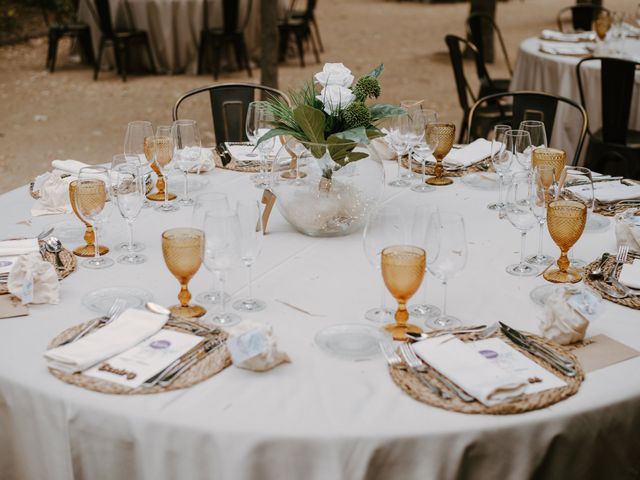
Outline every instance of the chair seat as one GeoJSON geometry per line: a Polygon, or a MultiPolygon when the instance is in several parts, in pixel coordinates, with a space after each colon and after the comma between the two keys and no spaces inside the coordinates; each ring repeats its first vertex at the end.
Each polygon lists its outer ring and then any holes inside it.
{"type": "Polygon", "coordinates": [[[612,146],[617,148],[624,149],[640,149],[640,131],[628,130],[627,137],[627,141],[626,145],[620,144],[614,144],[610,142],[604,142],[602,129],[598,129],[591,137],[592,141],[612,146]]]}
{"type": "Polygon", "coordinates": [[[52,31],[62,33],[82,32],[90,29],[87,24],[79,23],[77,24],[54,24],[49,26],[49,31],[52,31]]]}

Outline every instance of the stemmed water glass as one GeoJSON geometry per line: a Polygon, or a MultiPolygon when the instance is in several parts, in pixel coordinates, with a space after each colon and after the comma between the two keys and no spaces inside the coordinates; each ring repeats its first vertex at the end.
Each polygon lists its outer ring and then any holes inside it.
{"type": "Polygon", "coordinates": [[[505,211],[507,217],[513,226],[520,231],[521,237],[521,243],[520,262],[506,267],[507,273],[516,276],[529,276],[536,275],[539,271],[535,268],[526,264],[525,259],[526,236],[527,232],[533,228],[538,221],[534,213],[532,206],[534,196],[533,192],[531,176],[530,172],[519,172],[513,175],[511,184],[507,192],[505,211]]]}
{"type": "MultiPolygon", "coordinates": [[[[405,232],[402,212],[399,208],[386,206],[382,206],[370,214],[363,232],[363,250],[370,264],[377,270],[381,269],[381,253],[384,248],[391,245],[401,245],[405,243],[405,232]]],[[[380,306],[368,310],[365,314],[365,318],[371,321],[379,323],[387,323],[391,318],[393,311],[389,309],[385,306],[385,294],[384,285],[381,285],[381,301],[380,306]]]]}
{"type": "Polygon", "coordinates": [[[240,258],[242,262],[248,269],[248,298],[237,300],[233,305],[234,308],[241,311],[249,312],[262,311],[266,306],[264,301],[253,298],[252,291],[252,267],[261,251],[263,238],[262,219],[262,214],[259,201],[239,201],[236,208],[236,213],[239,221],[240,233],[240,258]]]}
{"type": "MultiPolygon", "coordinates": [[[[95,245],[99,245],[99,230],[109,216],[113,205],[111,194],[111,182],[109,170],[104,167],[93,166],[80,169],[75,190],[75,196],[76,211],[84,221],[92,226],[95,236],[95,245]]],[[[94,257],[87,259],[81,263],[85,268],[100,269],[110,267],[115,263],[112,259],[100,256],[100,248],[94,248],[94,257]]]]}
{"type": "MultiPolygon", "coordinates": [[[[440,212],[439,217],[439,229],[431,229],[431,235],[438,236],[440,245],[438,256],[435,261],[427,263],[427,269],[443,283],[444,293],[442,313],[439,317],[427,319],[426,325],[433,329],[453,328],[461,324],[460,319],[447,314],[447,290],[448,282],[462,271],[466,264],[468,254],[464,220],[462,216],[456,213],[440,212]]],[[[432,239],[431,243],[437,241],[432,239]]]]}
{"type": "Polygon", "coordinates": [[[146,262],[146,256],[136,253],[140,248],[140,244],[134,244],[133,226],[136,219],[140,213],[145,197],[145,191],[142,172],[139,165],[124,163],[116,166],[112,171],[114,181],[113,190],[119,211],[121,215],[128,225],[129,237],[125,254],[117,258],[118,263],[127,264],[140,264],[146,262]]]}
{"type": "Polygon", "coordinates": [[[552,166],[546,165],[539,165],[534,167],[532,174],[532,196],[531,207],[534,214],[538,221],[539,227],[539,235],[538,250],[537,254],[529,256],[525,259],[527,263],[538,266],[547,265],[555,260],[554,258],[543,254],[543,241],[547,212],[547,206],[550,199],[550,193],[553,189],[553,185],[555,182],[555,170],[552,166]]]}
{"type": "MultiPolygon", "coordinates": [[[[437,259],[440,247],[439,230],[440,228],[438,207],[428,204],[415,207],[413,213],[411,233],[410,237],[412,245],[417,245],[426,251],[426,264],[433,262],[437,259]]],[[[409,309],[411,316],[423,319],[426,319],[439,316],[441,312],[439,308],[426,302],[427,298],[426,277],[422,283],[423,299],[422,303],[412,305],[409,309]]]]}
{"type": "MultiPolygon", "coordinates": [[[[432,156],[437,146],[437,139],[433,136],[427,137],[425,133],[429,125],[438,122],[438,116],[436,110],[424,109],[415,113],[415,115],[421,125],[422,131],[422,137],[419,143],[413,145],[411,156],[417,159],[422,164],[422,174],[418,183],[414,184],[411,188],[412,191],[422,193],[431,191],[435,188],[426,183],[426,164],[432,156]]],[[[409,158],[409,165],[411,165],[411,158],[409,158]]]]}
{"type": "Polygon", "coordinates": [[[188,173],[201,164],[202,153],[200,136],[197,124],[194,120],[178,120],[173,122],[171,131],[174,144],[174,157],[177,168],[183,172],[184,178],[184,184],[183,197],[178,201],[181,205],[190,206],[194,203],[193,199],[189,197],[188,182],[188,173]]]}
{"type": "Polygon", "coordinates": [[[396,154],[398,167],[397,172],[397,178],[389,182],[388,185],[394,187],[406,187],[410,185],[409,179],[403,177],[402,157],[407,151],[409,143],[409,128],[410,120],[408,114],[402,114],[392,117],[390,124],[389,139],[390,145],[396,154]]]}
{"type": "MultiPolygon", "coordinates": [[[[133,121],[128,123],[124,141],[124,154],[127,158],[127,162],[133,162],[135,157],[139,165],[143,166],[142,173],[144,174],[148,173],[149,168],[154,169],[154,150],[153,146],[154,136],[153,128],[151,122],[145,121],[133,121]]],[[[159,176],[156,184],[159,191],[148,195],[148,199],[159,200],[164,199],[164,193],[160,191],[160,185],[164,190],[164,181],[160,175],[159,169],[156,173],[159,176]]],[[[146,196],[142,208],[147,208],[152,207],[146,196]]]]}
{"type": "Polygon", "coordinates": [[[252,175],[251,178],[254,181],[257,188],[267,188],[269,185],[268,158],[275,145],[275,138],[268,139],[263,141],[258,144],[259,139],[272,129],[272,125],[273,117],[268,110],[265,103],[260,101],[250,102],[248,107],[245,127],[248,139],[255,145],[259,152],[260,158],[260,173],[252,175]]]}
{"type": "Polygon", "coordinates": [[[219,326],[230,326],[241,322],[241,317],[235,313],[227,312],[224,294],[224,285],[228,271],[240,265],[240,229],[238,216],[230,211],[223,212],[217,211],[212,211],[205,214],[204,227],[206,238],[204,254],[204,261],[207,269],[217,273],[220,287],[219,291],[220,305],[220,310],[211,316],[210,321],[219,326]]]}
{"type": "Polygon", "coordinates": [[[531,150],[548,146],[547,141],[547,137],[544,122],[537,120],[525,120],[520,123],[519,130],[522,130],[528,132],[530,136],[531,146],[531,150]]]}
{"type": "Polygon", "coordinates": [[[174,142],[172,132],[172,127],[168,126],[158,126],[156,132],[154,139],[154,158],[156,166],[159,168],[164,179],[164,202],[154,208],[162,212],[173,212],[178,210],[179,206],[174,203],[169,202],[169,183],[168,174],[174,165],[174,142]]]}
{"type": "MultiPolygon", "coordinates": [[[[421,120],[418,115],[423,111],[422,100],[417,100],[409,99],[400,101],[400,107],[404,109],[409,117],[410,124],[415,124],[420,122],[421,120]]],[[[424,135],[424,125],[410,132],[407,139],[408,141],[407,150],[410,154],[411,150],[419,143],[424,135]]],[[[411,167],[411,158],[409,158],[409,168],[405,170],[401,173],[400,177],[405,179],[410,180],[414,177],[411,167]]]]}
{"type": "MultiPolygon", "coordinates": [[[[146,185],[145,181],[144,168],[140,161],[140,157],[136,155],[117,154],[112,157],[111,170],[113,173],[123,165],[125,165],[138,168],[140,172],[140,178],[142,183],[143,193],[143,201],[142,208],[145,208],[145,204],[150,207],[150,205],[145,196],[146,190],[146,185]]],[[[117,247],[118,249],[129,253],[141,251],[145,249],[145,245],[140,242],[125,241],[120,243],[117,247]]],[[[114,180],[113,175],[111,180],[114,180]]]]}
{"type": "Polygon", "coordinates": [[[513,129],[505,133],[507,150],[517,162],[524,170],[530,170],[532,159],[531,138],[529,132],[522,130],[513,130],[513,129]]]}
{"type": "Polygon", "coordinates": [[[506,140],[506,133],[511,130],[511,126],[504,124],[499,124],[494,127],[493,136],[491,143],[491,162],[499,178],[498,185],[498,202],[489,204],[487,208],[491,210],[502,210],[504,207],[503,197],[504,177],[510,170],[513,157],[507,149],[506,140]]]}

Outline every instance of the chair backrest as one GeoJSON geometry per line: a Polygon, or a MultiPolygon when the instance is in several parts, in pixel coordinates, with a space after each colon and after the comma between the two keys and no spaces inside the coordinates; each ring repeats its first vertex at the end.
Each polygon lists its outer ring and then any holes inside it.
{"type": "MultiPolygon", "coordinates": [[[[239,0],[222,0],[222,6],[223,32],[226,34],[232,34],[244,31],[247,26],[253,4],[252,0],[248,0],[245,4],[244,12],[241,9],[239,0]],[[240,15],[244,13],[244,16],[240,15]]],[[[209,30],[209,21],[210,17],[209,10],[209,3],[213,3],[212,0],[205,0],[203,3],[203,26],[204,30],[209,30]]]]}
{"type": "Polygon", "coordinates": [[[59,0],[39,0],[42,15],[46,26],[49,27],[52,23],[49,15],[53,14],[53,23],[57,25],[64,25],[76,22],[79,0],[69,0],[65,1],[59,0]]]}
{"type": "MultiPolygon", "coordinates": [[[[637,68],[640,67],[640,63],[623,59],[602,57],[583,58],[576,66],[576,73],[582,106],[586,109],[585,94],[581,71],[586,62],[600,62],[601,88],[602,130],[603,142],[625,145],[627,141],[629,120],[634,87],[637,68]]],[[[588,92],[591,98],[595,92],[588,92]]]]}
{"type": "Polygon", "coordinates": [[[473,13],[467,17],[466,23],[468,36],[477,48],[484,63],[486,63],[486,55],[484,49],[484,37],[496,33],[501,47],[502,53],[511,76],[513,73],[511,63],[509,58],[504,40],[500,30],[494,19],[489,15],[485,13],[473,13]]]}
{"type": "Polygon", "coordinates": [[[603,11],[609,13],[608,9],[601,6],[590,4],[579,4],[562,8],[557,15],[557,23],[559,31],[563,31],[563,26],[564,24],[563,17],[565,13],[570,12],[571,16],[571,24],[574,31],[586,31],[591,30],[593,22],[599,13],[603,11]]]}
{"type": "Polygon", "coordinates": [[[266,100],[270,98],[279,98],[290,104],[289,99],[286,94],[276,89],[260,85],[239,83],[230,83],[205,86],[184,93],[176,102],[173,109],[173,121],[179,119],[179,107],[184,100],[195,95],[208,93],[212,116],[214,132],[217,144],[224,142],[234,142],[247,141],[245,127],[246,115],[249,103],[258,100],[266,100]]]}
{"type": "Polygon", "coordinates": [[[480,99],[470,108],[467,120],[468,133],[472,131],[475,115],[479,108],[487,104],[501,104],[503,100],[512,98],[512,115],[506,116],[506,108],[502,118],[496,118],[495,123],[509,123],[516,129],[523,120],[538,120],[544,123],[549,145],[551,141],[557,108],[560,103],[567,105],[578,113],[581,119],[581,132],[577,141],[572,165],[577,164],[587,131],[587,114],[582,106],[568,98],[541,92],[519,91],[493,94],[480,99]]]}
{"type": "Polygon", "coordinates": [[[103,36],[107,38],[113,38],[115,34],[112,23],[110,5],[109,0],[94,0],[95,12],[97,16],[98,20],[98,25],[103,36]]]}

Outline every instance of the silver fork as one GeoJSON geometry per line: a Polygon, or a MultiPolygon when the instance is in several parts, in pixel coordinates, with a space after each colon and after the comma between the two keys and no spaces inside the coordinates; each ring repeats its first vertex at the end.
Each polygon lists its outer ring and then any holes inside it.
{"type": "Polygon", "coordinates": [[[615,276],[617,268],[620,264],[625,262],[628,254],[629,247],[625,245],[618,246],[616,261],[606,280],[606,283],[611,284],[615,281],[617,281],[616,276],[615,276]]]}
{"type": "Polygon", "coordinates": [[[104,326],[114,321],[122,312],[126,306],[125,299],[117,298],[112,305],[107,316],[95,320],[68,341],[62,343],[61,345],[72,343],[82,338],[91,332],[101,324],[104,326]]]}

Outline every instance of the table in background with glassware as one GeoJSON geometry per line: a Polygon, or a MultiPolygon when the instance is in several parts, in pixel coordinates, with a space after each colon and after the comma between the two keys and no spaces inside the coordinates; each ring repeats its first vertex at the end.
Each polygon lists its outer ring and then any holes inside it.
{"type": "MultiPolygon", "coordinates": [[[[296,233],[275,208],[260,253],[253,266],[255,295],[266,302],[266,309],[252,313],[240,312],[242,318],[271,324],[282,348],[293,362],[261,375],[232,367],[191,389],[144,396],[102,395],[62,383],[47,372],[42,356],[48,341],[65,328],[96,316],[80,302],[85,295],[103,287],[124,286],[148,289],[158,304],[175,304],[178,284],[163,260],[161,236],[167,229],[192,226],[192,207],[166,213],[143,207],[135,223],[136,240],[145,244],[147,261],[138,265],[119,264],[100,270],[81,268],[62,282],[62,302],[58,305],[31,306],[30,316],[0,320],[0,427],[0,465],[22,478],[74,478],[80,472],[89,479],[104,475],[149,479],[210,477],[234,478],[364,478],[374,464],[379,477],[427,478],[452,477],[473,471],[476,478],[524,478],[543,471],[547,476],[593,478],[616,474],[637,464],[637,434],[639,430],[640,386],[634,379],[640,363],[637,358],[590,373],[578,394],[552,407],[519,415],[495,416],[457,414],[418,403],[399,390],[390,379],[384,359],[379,355],[368,361],[352,362],[330,356],[316,345],[313,338],[328,326],[346,324],[377,326],[364,318],[365,309],[380,302],[381,274],[367,262],[361,232],[338,238],[314,238],[296,233]],[[567,455],[565,444],[580,446],[567,455]]],[[[513,277],[505,272],[505,265],[518,261],[518,231],[485,206],[496,199],[497,191],[474,189],[455,178],[453,185],[438,187],[426,194],[386,187],[382,201],[410,217],[416,205],[428,204],[463,216],[466,235],[467,263],[449,283],[447,312],[467,324],[505,322],[519,329],[537,331],[540,312],[528,297],[532,288],[546,284],[542,277],[513,277]]],[[[34,218],[31,226],[19,222],[28,217],[32,200],[25,186],[0,196],[4,214],[1,237],[41,232],[42,227],[57,222],[75,222],[80,228],[76,240],[64,239],[67,247],[82,243],[83,226],[74,215],[34,218]]],[[[590,326],[589,335],[602,333],[640,350],[637,311],[607,302],[604,315],[590,326]]],[[[255,188],[249,174],[218,169],[205,175],[210,184],[202,191],[226,193],[230,203],[261,200],[262,191],[255,188]]],[[[605,231],[584,234],[577,244],[579,257],[591,259],[616,248],[612,227],[605,231]]],[[[100,232],[100,243],[112,247],[128,238],[127,223],[114,210],[100,232]]],[[[234,299],[246,296],[247,276],[240,266],[227,272],[226,290],[234,299]]],[[[441,282],[426,273],[427,302],[442,306],[443,291],[441,282]]],[[[202,267],[188,285],[193,294],[208,290],[211,275],[202,267]]],[[[545,228],[545,252],[558,254],[545,228]]],[[[397,173],[395,162],[383,162],[389,179],[397,173]]],[[[423,303],[420,291],[408,303],[423,303]]]]}

